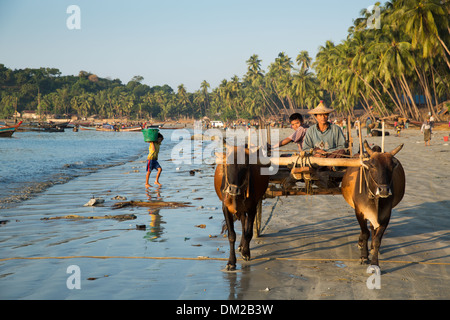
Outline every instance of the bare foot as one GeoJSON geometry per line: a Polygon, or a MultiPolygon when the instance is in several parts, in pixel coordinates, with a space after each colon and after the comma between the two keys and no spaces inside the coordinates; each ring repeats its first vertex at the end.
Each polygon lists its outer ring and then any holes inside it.
{"type": "Polygon", "coordinates": [[[161,184],[157,181],[156,180],[154,184],[159,185],[157,186],[162,186],[162,184],[161,184]]]}
{"type": "Polygon", "coordinates": [[[145,184],[145,188],[149,188],[151,186],[148,184],[149,183],[145,184]]]}

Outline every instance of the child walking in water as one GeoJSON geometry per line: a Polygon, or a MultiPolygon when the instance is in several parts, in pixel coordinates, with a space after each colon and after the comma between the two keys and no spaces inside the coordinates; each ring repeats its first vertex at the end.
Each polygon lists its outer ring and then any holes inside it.
{"type": "Polygon", "coordinates": [[[159,186],[162,186],[159,182],[159,178],[162,171],[162,169],[157,160],[158,160],[158,156],[161,144],[164,138],[159,132],[157,142],[150,142],[149,149],[149,154],[147,158],[147,167],[146,182],[145,187],[148,188],[150,187],[148,180],[149,181],[150,174],[153,169],[157,169],[157,171],[156,178],[154,183],[159,186]]]}

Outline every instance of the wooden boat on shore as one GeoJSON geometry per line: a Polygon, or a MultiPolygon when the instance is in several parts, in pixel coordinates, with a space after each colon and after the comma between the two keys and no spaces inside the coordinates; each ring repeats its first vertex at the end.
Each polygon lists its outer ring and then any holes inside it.
{"type": "Polygon", "coordinates": [[[95,127],[91,127],[81,126],[80,124],[79,128],[80,130],[87,131],[96,131],[96,128],[95,127]]]}
{"type": "Polygon", "coordinates": [[[0,126],[0,137],[11,137],[12,135],[16,130],[22,123],[22,121],[21,120],[18,124],[11,126],[0,126]]]}
{"type": "Polygon", "coordinates": [[[142,127],[140,126],[132,126],[134,127],[129,127],[121,128],[120,131],[123,132],[138,132],[142,131],[142,127]]]}
{"type": "Polygon", "coordinates": [[[96,131],[106,131],[110,132],[119,131],[119,128],[115,125],[108,124],[104,124],[100,127],[98,127],[97,126],[96,131]]]}
{"type": "Polygon", "coordinates": [[[159,129],[174,130],[179,129],[183,129],[186,127],[160,127],[159,129]]]}

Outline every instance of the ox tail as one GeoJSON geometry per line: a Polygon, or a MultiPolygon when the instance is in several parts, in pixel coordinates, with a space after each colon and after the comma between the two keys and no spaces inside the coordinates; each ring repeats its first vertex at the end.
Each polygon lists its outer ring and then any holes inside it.
{"type": "MultiPolygon", "coordinates": [[[[225,234],[223,233],[228,232],[227,223],[226,225],[226,220],[224,220],[222,224],[222,227],[221,234],[225,234]]],[[[233,224],[237,219],[236,215],[233,215],[233,224]]]]}

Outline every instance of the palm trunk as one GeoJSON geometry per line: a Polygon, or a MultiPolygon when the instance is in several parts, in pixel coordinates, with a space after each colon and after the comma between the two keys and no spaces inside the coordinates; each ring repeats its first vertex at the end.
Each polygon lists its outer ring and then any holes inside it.
{"type": "Polygon", "coordinates": [[[397,92],[397,90],[394,83],[393,82],[391,78],[390,80],[389,80],[393,90],[395,96],[397,100],[401,110],[402,110],[402,114],[403,114],[405,118],[408,118],[408,114],[407,110],[403,107],[402,102],[397,92]]]}
{"type": "Polygon", "coordinates": [[[449,50],[445,44],[439,36],[440,35],[436,34],[438,40],[442,46],[445,50],[447,52],[443,52],[443,55],[449,69],[450,69],[450,61],[449,61],[447,56],[446,53],[449,55],[450,55],[450,51],[449,50]]]}
{"type": "Polygon", "coordinates": [[[273,79],[273,82],[275,82],[275,87],[274,85],[273,89],[275,92],[278,98],[281,102],[283,107],[286,112],[286,114],[290,114],[289,113],[284,103],[284,98],[282,98],[276,89],[276,83],[273,79]]]}
{"type": "Polygon", "coordinates": [[[394,98],[381,81],[377,76],[377,81],[380,83],[384,90],[389,96],[394,103],[397,108],[404,118],[406,116],[403,109],[397,102],[394,98]]]}
{"type": "Polygon", "coordinates": [[[414,119],[416,118],[413,111],[410,102],[409,104],[409,99],[407,98],[407,94],[402,82],[401,81],[398,77],[396,80],[397,84],[398,83],[401,90],[401,92],[403,96],[404,103],[408,108],[410,117],[414,119]]]}
{"type": "Polygon", "coordinates": [[[408,85],[405,77],[403,73],[402,72],[400,79],[404,86],[406,92],[408,96],[411,100],[411,102],[414,108],[414,110],[416,114],[416,120],[420,120],[420,114],[417,106],[415,103],[414,98],[408,85]]]}
{"type": "Polygon", "coordinates": [[[375,120],[375,118],[371,110],[370,109],[370,105],[367,100],[363,93],[362,93],[360,89],[359,92],[362,97],[364,101],[364,103],[362,103],[363,108],[365,109],[368,114],[369,114],[373,121],[375,120]],[[365,102],[366,106],[364,104],[365,102]]]}
{"type": "Polygon", "coordinates": [[[265,100],[270,112],[274,115],[276,115],[276,112],[271,108],[270,103],[268,100],[267,102],[267,98],[269,98],[271,101],[274,105],[276,107],[277,107],[274,101],[268,97],[267,97],[267,93],[265,91],[262,87],[259,87],[259,89],[262,95],[264,100],[265,100]]]}
{"type": "Polygon", "coordinates": [[[375,97],[372,92],[372,94],[369,95],[370,99],[373,101],[376,106],[378,110],[378,111],[382,117],[385,117],[386,115],[385,110],[383,110],[383,109],[378,102],[376,97],[375,97]]]}
{"type": "Polygon", "coordinates": [[[436,114],[432,105],[432,100],[430,92],[429,93],[429,88],[428,83],[426,79],[426,76],[423,69],[421,69],[422,73],[418,70],[417,66],[415,66],[415,70],[419,78],[419,82],[422,87],[426,101],[428,111],[436,117],[436,114]]]}

